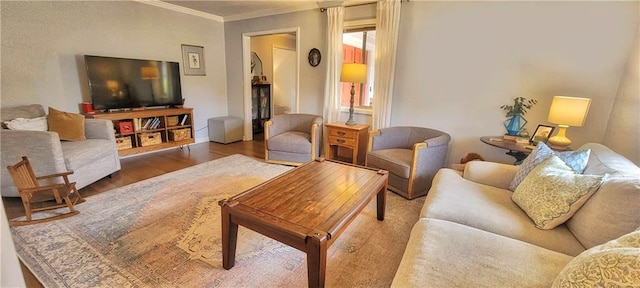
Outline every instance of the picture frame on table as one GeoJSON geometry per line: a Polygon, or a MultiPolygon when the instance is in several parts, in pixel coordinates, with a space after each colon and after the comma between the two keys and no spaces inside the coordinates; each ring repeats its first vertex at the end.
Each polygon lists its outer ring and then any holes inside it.
{"type": "Polygon", "coordinates": [[[531,142],[534,146],[535,145],[540,142],[546,143],[551,136],[555,128],[554,126],[551,126],[539,124],[530,139],[530,144],[531,142]]]}
{"type": "Polygon", "coordinates": [[[206,76],[203,46],[198,46],[182,44],[181,46],[182,48],[183,59],[184,75],[206,76]]]}

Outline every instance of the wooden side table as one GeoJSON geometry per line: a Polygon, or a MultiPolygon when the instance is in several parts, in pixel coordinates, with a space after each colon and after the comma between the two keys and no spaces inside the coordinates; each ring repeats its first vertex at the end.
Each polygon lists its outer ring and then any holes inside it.
{"type": "Polygon", "coordinates": [[[496,147],[504,149],[509,150],[506,154],[512,156],[517,160],[513,163],[516,165],[520,164],[532,151],[532,146],[528,144],[519,144],[512,140],[503,139],[502,136],[484,136],[479,139],[484,143],[496,147]]]}
{"type": "Polygon", "coordinates": [[[343,123],[330,123],[325,125],[327,130],[328,138],[325,148],[326,158],[346,162],[350,162],[354,164],[364,164],[365,160],[368,137],[368,131],[370,126],[365,124],[347,125],[343,123]],[[345,159],[338,156],[338,147],[344,147],[352,150],[352,155],[350,159],[345,159]]]}

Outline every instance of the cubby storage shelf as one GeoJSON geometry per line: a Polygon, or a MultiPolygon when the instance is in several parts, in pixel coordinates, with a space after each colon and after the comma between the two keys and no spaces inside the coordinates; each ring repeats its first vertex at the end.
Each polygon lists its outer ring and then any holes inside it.
{"type": "Polygon", "coordinates": [[[177,147],[194,143],[193,114],[193,108],[163,108],[161,109],[154,109],[136,110],[113,112],[101,112],[93,114],[85,114],[86,118],[105,119],[113,121],[114,125],[114,133],[116,138],[129,137],[131,145],[121,145],[123,141],[117,141],[119,149],[119,156],[126,156],[173,147],[177,147]],[[155,137],[159,132],[161,141],[148,141],[150,137],[155,137]],[[174,141],[176,132],[173,130],[179,130],[181,139],[174,141]],[[144,147],[141,138],[145,138],[144,147]],[[186,134],[184,129],[189,129],[186,134]],[[147,127],[155,127],[150,129],[147,127]]]}

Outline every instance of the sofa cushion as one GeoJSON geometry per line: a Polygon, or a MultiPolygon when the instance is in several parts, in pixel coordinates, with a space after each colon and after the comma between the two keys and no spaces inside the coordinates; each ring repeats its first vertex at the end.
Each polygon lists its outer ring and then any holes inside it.
{"type": "Polygon", "coordinates": [[[17,118],[10,121],[5,121],[4,123],[8,129],[13,130],[17,130],[40,131],[48,131],[47,121],[47,117],[39,117],[35,118],[17,118]]]}
{"type": "Polygon", "coordinates": [[[460,224],[436,219],[420,219],[414,226],[403,257],[392,283],[391,287],[548,287],[552,284],[553,280],[572,257],[531,244],[460,224]]]}
{"type": "Polygon", "coordinates": [[[65,166],[70,170],[76,170],[80,167],[86,166],[90,166],[99,159],[107,157],[112,157],[113,153],[113,144],[110,140],[104,139],[88,139],[85,141],[67,141],[61,142],[62,151],[63,151],[65,166]]]}
{"type": "Polygon", "coordinates": [[[410,174],[410,167],[413,155],[413,150],[407,149],[384,149],[382,150],[372,151],[367,154],[367,166],[371,167],[382,168],[400,177],[401,178],[408,179],[410,174]]]}
{"type": "Polygon", "coordinates": [[[58,132],[60,140],[75,141],[81,141],[86,140],[84,128],[84,115],[79,114],[60,111],[53,108],[49,107],[49,115],[47,116],[49,131],[58,132]]]}
{"type": "Polygon", "coordinates": [[[432,187],[428,194],[420,216],[451,221],[527,242],[555,251],[574,256],[586,250],[564,224],[550,230],[541,230],[536,228],[528,216],[510,199],[513,193],[509,190],[476,183],[465,179],[451,169],[441,169],[435,176],[432,187]]]}
{"type": "Polygon", "coordinates": [[[285,132],[272,137],[267,140],[268,150],[280,151],[284,151],[292,153],[307,154],[311,153],[311,142],[309,133],[300,132],[296,131],[288,131],[290,132],[285,132]]]}
{"type": "Polygon", "coordinates": [[[557,153],[550,149],[547,145],[542,142],[540,142],[530,154],[521,164],[509,187],[510,190],[515,191],[516,188],[533,169],[549,157],[556,154],[559,157],[577,173],[583,173],[588,161],[590,153],[590,149],[583,149],[576,151],[566,151],[557,153]]]}
{"type": "Polygon", "coordinates": [[[590,248],[621,236],[632,231],[640,225],[640,177],[640,168],[624,157],[614,152],[601,144],[590,143],[585,145],[580,149],[591,149],[592,152],[585,173],[602,175],[606,173],[608,176],[598,190],[566,224],[571,231],[585,247],[590,248]]]}
{"type": "Polygon", "coordinates": [[[28,105],[15,107],[6,107],[0,108],[0,120],[3,122],[11,120],[18,118],[34,118],[46,116],[45,111],[42,105],[37,104],[28,105]]]}
{"type": "Polygon", "coordinates": [[[525,211],[535,224],[537,228],[544,229],[551,229],[567,221],[588,199],[598,188],[604,176],[576,174],[574,170],[564,163],[559,157],[553,155],[533,169],[518,186],[512,196],[512,200],[525,211]]]}
{"type": "Polygon", "coordinates": [[[593,247],[577,256],[563,269],[554,282],[552,287],[640,287],[640,232],[638,230],[598,246],[593,247]]]}

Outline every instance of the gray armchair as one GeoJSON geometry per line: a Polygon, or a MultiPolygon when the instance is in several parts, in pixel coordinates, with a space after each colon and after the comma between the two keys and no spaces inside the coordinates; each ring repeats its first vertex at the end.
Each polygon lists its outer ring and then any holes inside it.
{"type": "Polygon", "coordinates": [[[414,127],[390,127],[370,132],[366,161],[366,166],[389,171],[389,189],[401,195],[406,198],[411,199],[421,196],[426,195],[431,186],[432,179],[437,171],[445,165],[450,139],[450,135],[444,132],[428,128],[414,127]]]}
{"type": "MultiPolygon", "coordinates": [[[[113,130],[113,124],[110,120],[98,119],[85,119],[85,136],[88,140],[80,141],[60,141],[58,133],[49,131],[20,131],[5,129],[0,129],[1,175],[1,194],[5,197],[21,197],[6,168],[20,161],[22,156],[28,156],[36,175],[46,175],[69,171],[75,171],[68,179],[72,182],[76,182],[76,188],[80,189],[117,171],[121,168],[113,130]]],[[[42,106],[37,104],[10,108],[2,108],[0,114],[2,122],[19,118],[32,118],[41,117],[46,115],[42,106]]]]}
{"type": "Polygon", "coordinates": [[[265,161],[275,163],[296,166],[314,159],[319,156],[322,139],[322,126],[323,120],[321,116],[306,114],[283,114],[275,116],[270,120],[265,123],[264,138],[265,136],[265,161]]]}

